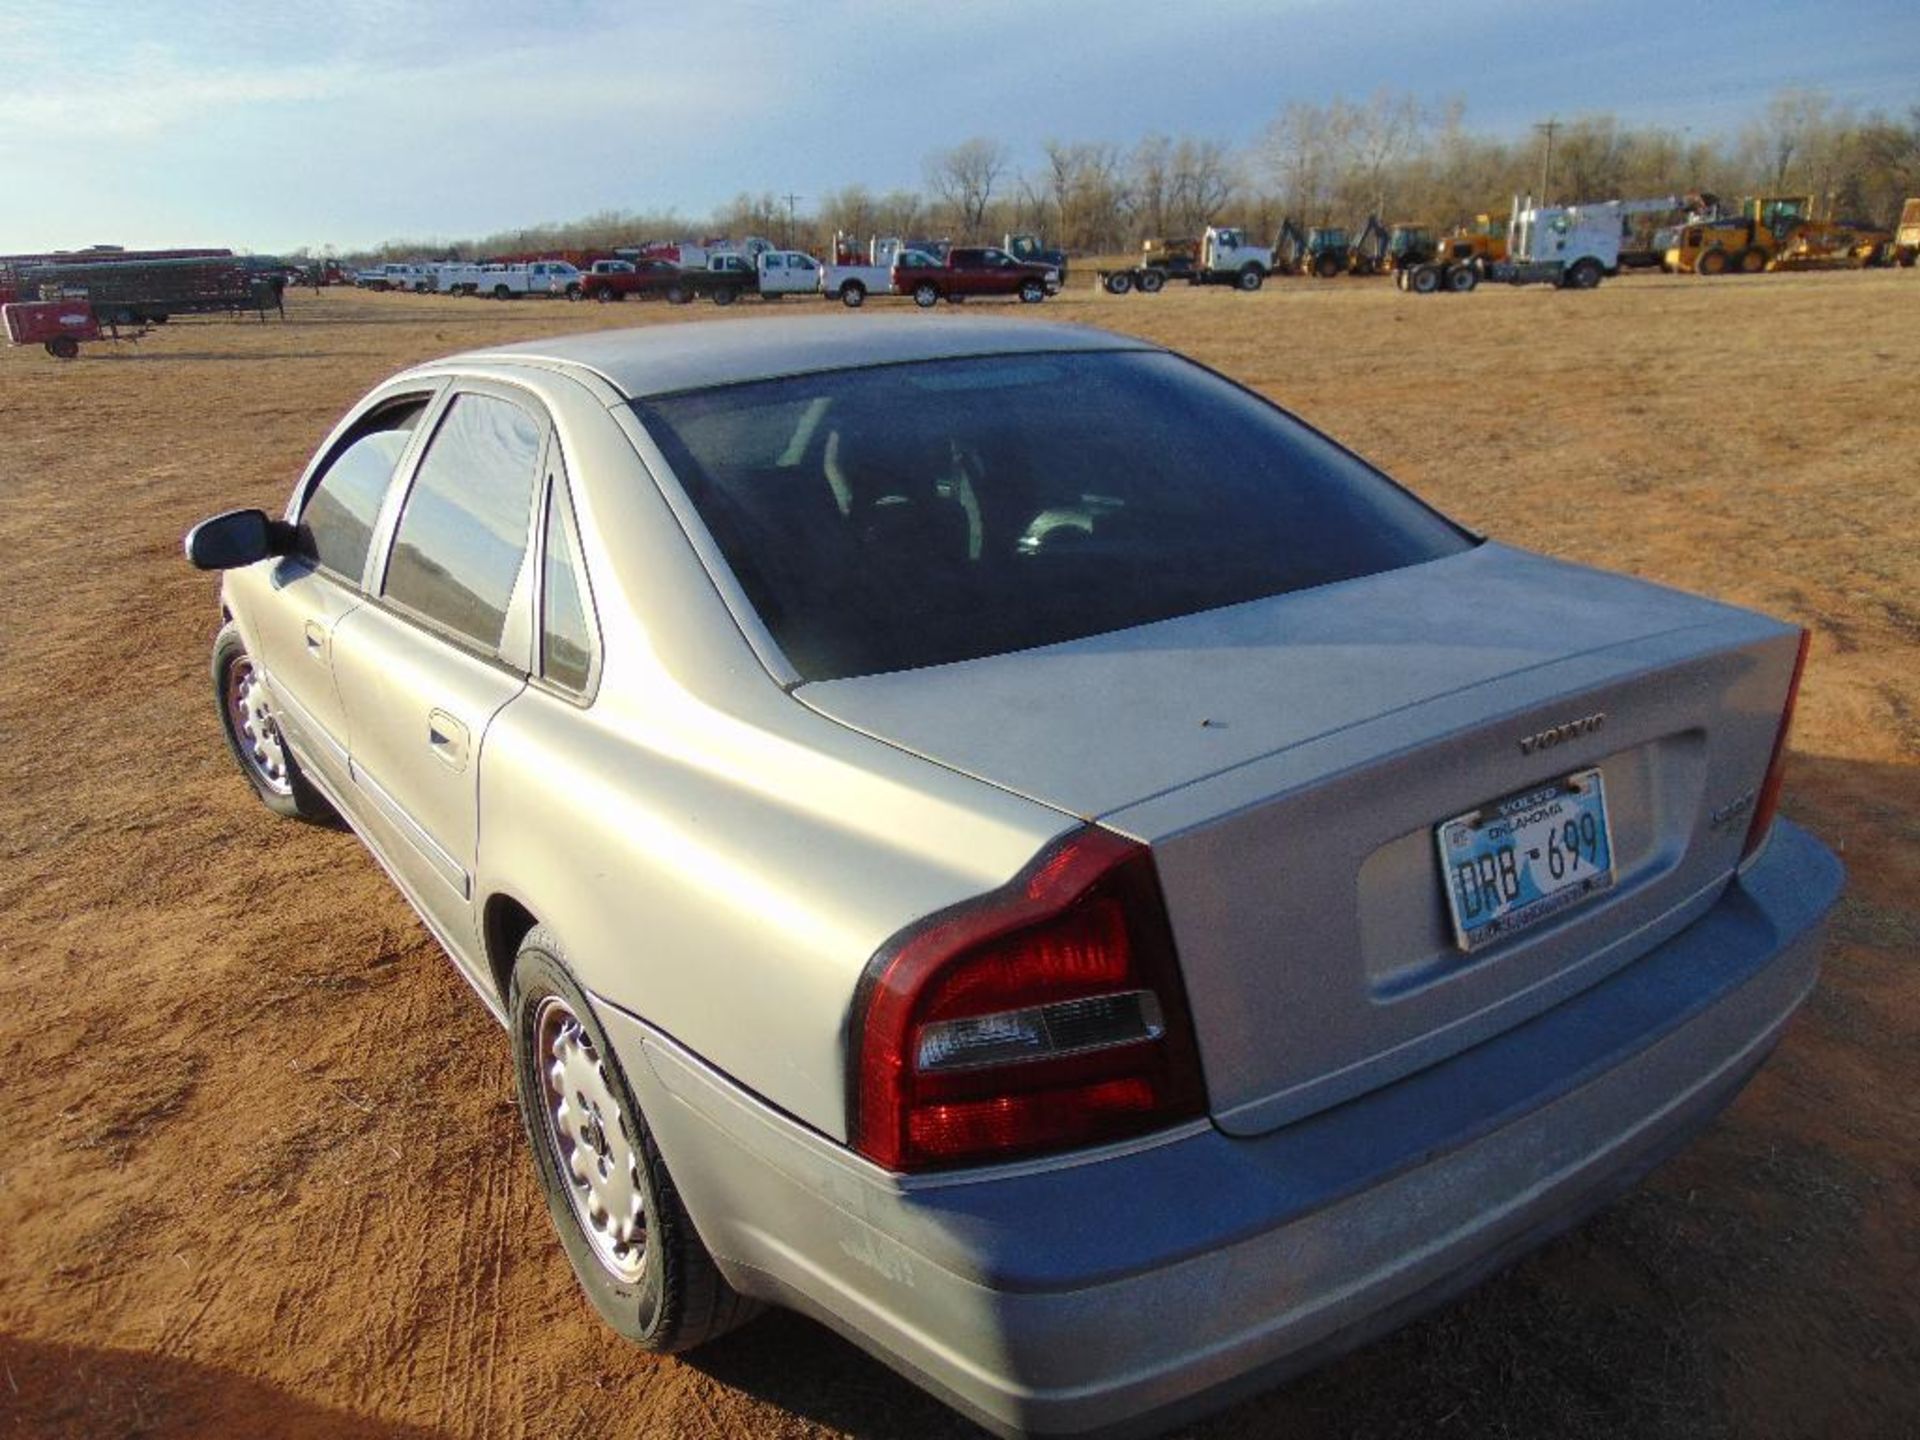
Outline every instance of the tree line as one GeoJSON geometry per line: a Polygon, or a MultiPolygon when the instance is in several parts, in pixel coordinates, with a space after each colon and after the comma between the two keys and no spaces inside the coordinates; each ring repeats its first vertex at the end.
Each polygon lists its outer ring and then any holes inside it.
{"type": "Polygon", "coordinates": [[[404,239],[346,258],[357,262],[400,257],[473,258],[496,254],[603,248],[649,238],[755,234],[822,254],[836,234],[944,235],[961,241],[996,240],[1006,232],[1030,231],[1079,254],[1135,250],[1146,237],[1195,234],[1208,223],[1237,223],[1270,240],[1286,216],[1304,225],[1361,225],[1368,215],[1445,229],[1483,212],[1504,212],[1515,193],[1559,203],[1691,193],[1812,195],[1836,217],[1891,226],[1905,198],[1920,196],[1920,103],[1900,117],[1861,111],[1814,90],[1776,93],[1747,123],[1724,135],[1628,124],[1610,113],[1571,118],[1514,138],[1471,131],[1460,100],[1433,103],[1383,90],[1365,101],[1289,102],[1244,148],[1203,137],[1148,134],[1127,148],[1108,141],[1045,140],[1024,167],[1006,140],[974,136],[925,157],[922,187],[876,192],[856,182],[814,199],[806,209],[780,195],[742,193],[709,217],[693,218],[676,211],[614,211],[460,241],[404,239]]]}

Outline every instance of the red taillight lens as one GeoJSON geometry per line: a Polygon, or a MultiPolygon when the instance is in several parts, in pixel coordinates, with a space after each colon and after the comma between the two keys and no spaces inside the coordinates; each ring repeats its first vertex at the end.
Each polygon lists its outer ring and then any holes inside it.
{"type": "Polygon", "coordinates": [[[1802,629],[1795,662],[1766,775],[1758,795],[1753,816],[1742,853],[1743,861],[1756,853],[1770,832],[1775,818],[1783,782],[1786,748],[1810,645],[1810,633],[1802,629]]]}
{"type": "Polygon", "coordinates": [[[856,1002],[852,1087],[854,1146],[889,1170],[918,1170],[997,1161],[1133,1136],[1206,1112],[1204,1087],[1157,876],[1147,847],[1090,826],[1053,845],[1004,889],[937,914],[898,936],[875,956],[856,1002]]]}

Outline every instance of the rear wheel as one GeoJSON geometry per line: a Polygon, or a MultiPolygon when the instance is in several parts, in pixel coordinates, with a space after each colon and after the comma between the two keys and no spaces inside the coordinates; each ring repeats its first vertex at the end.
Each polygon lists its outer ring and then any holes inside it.
{"type": "Polygon", "coordinates": [[[508,998],[519,1103],[542,1189],[566,1254],[589,1301],[614,1331],[647,1349],[662,1353],[689,1350],[750,1319],[759,1307],[729,1287],[698,1238],[603,1026],[568,967],[557,936],[536,926],[518,948],[508,998]]]}
{"type": "Polygon", "coordinates": [[[1314,259],[1311,272],[1318,278],[1327,279],[1336,277],[1340,272],[1341,268],[1339,260],[1333,254],[1323,253],[1314,259]]]}
{"type": "Polygon", "coordinates": [[[1477,287],[1479,276],[1471,266],[1456,266],[1446,272],[1445,279],[1446,288],[1452,293],[1469,293],[1477,287]]]}
{"type": "Polygon", "coordinates": [[[1604,270],[1597,260],[1590,257],[1577,261],[1566,274],[1566,287],[1581,290],[1596,288],[1603,277],[1604,270]]]}
{"type": "Polygon", "coordinates": [[[847,308],[858,308],[864,304],[866,297],[865,287],[857,281],[849,281],[842,285],[838,295],[841,301],[847,308]]]}
{"type": "Polygon", "coordinates": [[[1758,274],[1764,271],[1770,258],[1765,249],[1757,247],[1744,250],[1737,258],[1736,267],[1741,274],[1758,274]]]}
{"type": "Polygon", "coordinates": [[[930,308],[935,305],[940,297],[938,289],[931,281],[922,281],[913,288],[912,296],[915,304],[922,308],[930,308]]]}
{"type": "Polygon", "coordinates": [[[512,293],[509,287],[503,283],[495,286],[492,292],[495,298],[503,301],[509,299],[512,293]]]}
{"type": "Polygon", "coordinates": [[[692,296],[688,288],[681,284],[675,284],[667,287],[664,292],[664,298],[670,305],[683,305],[691,302],[692,296]]]}
{"type": "Polygon", "coordinates": [[[1149,269],[1141,273],[1138,280],[1138,287],[1142,294],[1158,294],[1164,286],[1166,277],[1159,269],[1149,269]]]}
{"type": "MultiPolygon", "coordinates": [[[[1103,277],[1103,285],[1107,292],[1114,295],[1124,295],[1130,292],[1134,285],[1133,277],[1124,272],[1118,272],[1103,277]]],[[[1140,287],[1143,292],[1147,289],[1145,275],[1141,277],[1140,287]]]]}
{"type": "Polygon", "coordinates": [[[731,286],[721,286],[713,290],[710,298],[715,306],[728,306],[734,302],[738,293],[737,289],[731,286]]]}
{"type": "Polygon", "coordinates": [[[71,360],[77,357],[79,350],[79,343],[73,336],[60,335],[43,343],[48,354],[59,360],[71,360]]]}
{"type": "Polygon", "coordinates": [[[1430,265],[1422,265],[1411,272],[1408,284],[1409,289],[1414,293],[1425,295],[1433,294],[1441,288],[1442,280],[1442,273],[1438,266],[1430,265]]]}
{"type": "Polygon", "coordinates": [[[264,682],[249,653],[237,625],[230,622],[216,635],[211,670],[226,740],[241,769],[265,805],[279,816],[317,823],[331,823],[337,818],[330,804],[305,779],[281,735],[264,682]]]}

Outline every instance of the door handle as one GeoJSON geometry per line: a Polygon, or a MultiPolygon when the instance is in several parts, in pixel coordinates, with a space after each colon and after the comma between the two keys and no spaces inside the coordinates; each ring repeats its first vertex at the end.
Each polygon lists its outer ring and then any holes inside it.
{"type": "Polygon", "coordinates": [[[428,745],[433,754],[455,771],[463,770],[467,761],[469,734],[467,727],[445,711],[436,708],[428,713],[428,745]]]}
{"type": "Polygon", "coordinates": [[[321,660],[325,658],[327,631],[319,622],[309,619],[304,624],[304,638],[306,650],[311,659],[321,660]]]}

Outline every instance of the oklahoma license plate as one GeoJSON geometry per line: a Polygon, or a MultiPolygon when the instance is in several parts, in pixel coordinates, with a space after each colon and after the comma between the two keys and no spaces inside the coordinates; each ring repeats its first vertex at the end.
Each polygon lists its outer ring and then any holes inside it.
{"type": "Polygon", "coordinates": [[[1597,768],[1486,805],[1441,824],[1436,833],[1457,944],[1470,953],[1560,912],[1612,886],[1615,876],[1603,782],[1597,768]]]}

